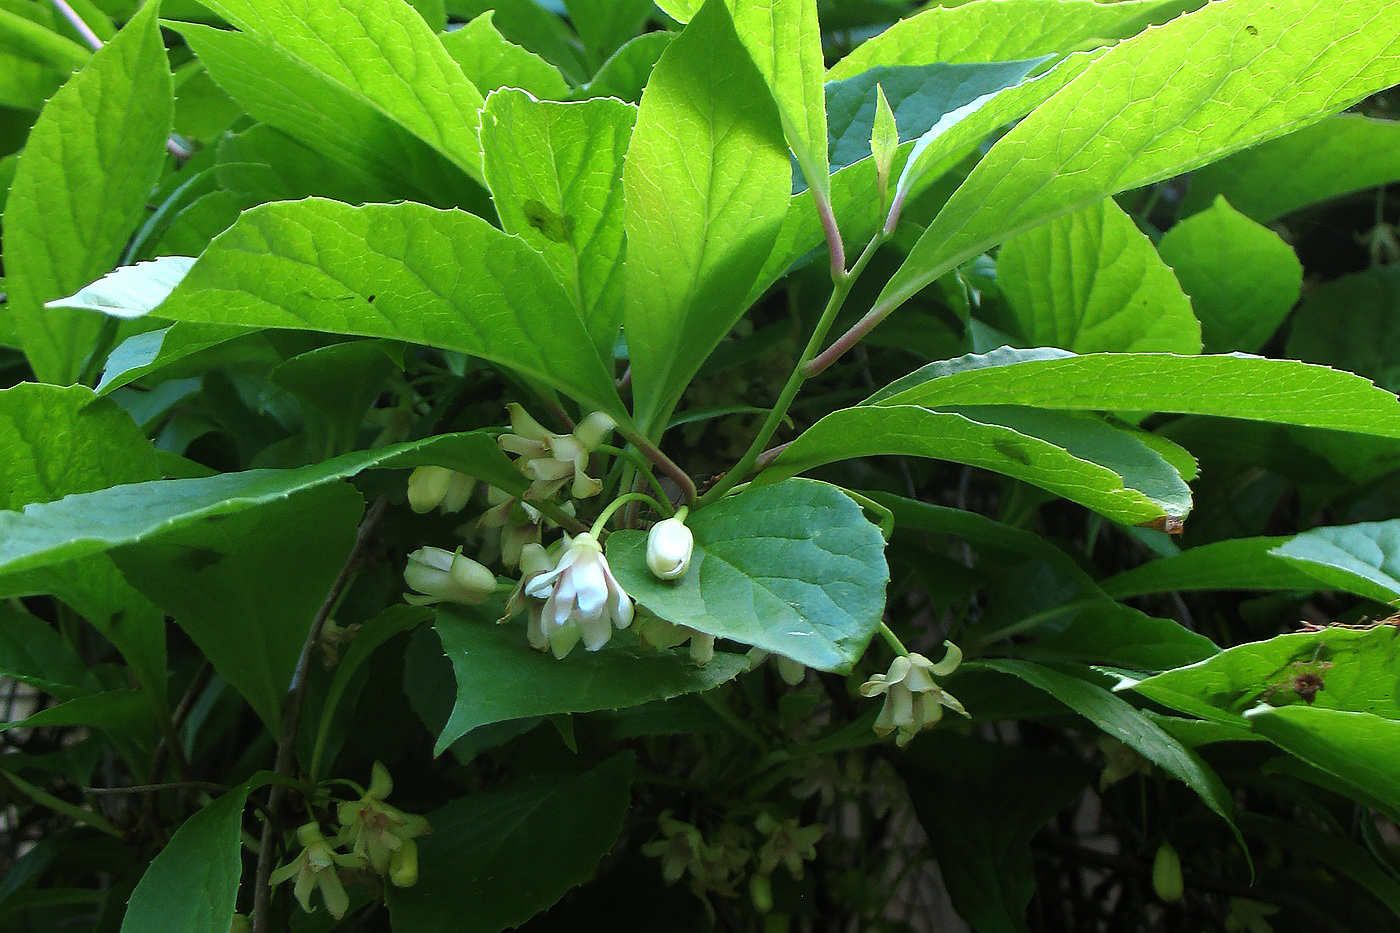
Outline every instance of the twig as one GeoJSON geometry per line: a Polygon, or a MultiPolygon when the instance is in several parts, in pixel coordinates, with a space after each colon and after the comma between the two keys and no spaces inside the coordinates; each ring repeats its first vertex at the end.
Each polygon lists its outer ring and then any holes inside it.
{"type": "MultiPolygon", "coordinates": [[[[290,778],[295,762],[296,736],[307,683],[307,671],[320,639],[323,628],[342,592],[363,558],[364,553],[387,509],[387,500],[380,495],[370,507],[359,527],[354,545],[342,568],[313,620],[293,675],[282,720],[274,771],[279,775],[290,778]]],[[[271,785],[268,801],[268,818],[263,827],[256,868],[252,925],[252,933],[269,933],[270,895],[269,879],[272,872],[279,828],[278,824],[287,789],[287,784],[279,782],[271,785]]]]}
{"type": "Polygon", "coordinates": [[[57,9],[94,51],[100,49],[104,43],[69,4],[64,0],[51,0],[53,6],[57,9]]]}
{"type": "Polygon", "coordinates": [[[224,793],[231,789],[228,785],[204,781],[179,781],[119,787],[84,787],[83,793],[99,796],[112,795],[147,794],[168,790],[182,790],[186,789],[203,790],[212,793],[224,793]]]}
{"type": "Polygon", "coordinates": [[[680,488],[683,504],[692,505],[696,498],[697,492],[694,482],[688,474],[645,436],[639,432],[625,429],[620,425],[618,431],[637,448],[639,452],[659,468],[680,488]]]}

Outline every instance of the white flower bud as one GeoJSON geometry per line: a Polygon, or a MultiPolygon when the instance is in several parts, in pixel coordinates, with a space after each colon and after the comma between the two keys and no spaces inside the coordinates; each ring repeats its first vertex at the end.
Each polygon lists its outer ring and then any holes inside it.
{"type": "Polygon", "coordinates": [[[616,426],[615,419],[603,412],[594,412],[580,422],[573,433],[573,437],[586,450],[590,452],[596,450],[606,439],[616,426]]]}
{"type": "Polygon", "coordinates": [[[679,518],[669,518],[655,524],[649,532],[646,554],[646,563],[653,574],[661,580],[674,580],[684,575],[689,567],[693,550],[693,533],[679,518]]]}
{"type": "Polygon", "coordinates": [[[408,500],[413,511],[422,514],[441,506],[443,513],[455,513],[465,507],[476,485],[475,479],[467,474],[437,466],[423,466],[414,469],[409,476],[407,490],[408,500]]]}
{"type": "Polygon", "coordinates": [[[410,554],[404,573],[404,579],[408,586],[425,596],[410,595],[405,598],[414,605],[428,605],[444,601],[473,605],[479,604],[490,598],[496,590],[496,579],[490,570],[481,564],[462,555],[434,547],[424,547],[410,554]]]}

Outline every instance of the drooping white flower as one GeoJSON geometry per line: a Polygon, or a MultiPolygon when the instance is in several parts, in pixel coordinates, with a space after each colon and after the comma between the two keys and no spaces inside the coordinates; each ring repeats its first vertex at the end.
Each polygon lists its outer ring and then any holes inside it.
{"type": "Polygon", "coordinates": [[[611,637],[612,628],[626,628],[633,619],[634,609],[632,601],[613,576],[601,546],[591,533],[583,533],[571,539],[566,537],[563,554],[552,570],[534,577],[524,585],[525,595],[545,600],[540,617],[541,633],[556,657],[564,658],[581,639],[587,650],[598,651],[611,637]]]}
{"type": "Polygon", "coordinates": [[[683,576],[690,565],[694,544],[692,531],[678,518],[668,518],[653,525],[649,532],[646,553],[646,562],[653,575],[662,580],[674,580],[683,576]]]}
{"type": "Polygon", "coordinates": [[[294,894],[303,910],[309,913],[315,911],[310,902],[312,891],[319,890],[328,912],[337,919],[341,919],[349,908],[349,899],[338,873],[340,868],[363,868],[366,863],[365,859],[356,855],[337,852],[322,834],[318,824],[311,822],[297,829],[297,838],[303,849],[296,859],[273,872],[269,878],[269,885],[276,885],[295,877],[294,894]]]}
{"type": "Polygon", "coordinates": [[[877,674],[859,688],[863,697],[885,695],[885,702],[873,728],[877,734],[883,736],[897,730],[896,745],[905,746],[920,730],[941,721],[944,706],[964,716],[969,715],[957,699],[943,690],[933,678],[950,674],[961,664],[962,651],[950,642],[945,642],[946,656],[936,664],[920,654],[913,653],[895,658],[886,674],[877,674]]]}
{"type": "Polygon", "coordinates": [[[527,497],[536,500],[543,500],[552,496],[572,478],[571,495],[575,498],[587,498],[598,494],[602,487],[601,481],[588,476],[586,472],[589,454],[600,446],[615,426],[614,420],[605,413],[595,412],[583,420],[570,435],[558,435],[549,431],[527,413],[522,406],[513,403],[507,406],[510,413],[511,431],[498,437],[498,443],[504,450],[518,456],[517,465],[523,474],[532,481],[527,497]]]}
{"type": "Polygon", "coordinates": [[[414,605],[429,605],[441,602],[454,602],[469,605],[477,605],[489,599],[497,589],[495,575],[483,565],[461,554],[434,547],[424,547],[410,554],[403,574],[407,585],[422,595],[406,594],[405,600],[414,605]]]}

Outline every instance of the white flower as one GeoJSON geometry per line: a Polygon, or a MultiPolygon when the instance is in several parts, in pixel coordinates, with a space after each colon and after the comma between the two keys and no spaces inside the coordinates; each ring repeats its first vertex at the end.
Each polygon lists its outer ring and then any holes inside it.
{"type": "Polygon", "coordinates": [[[863,697],[885,695],[884,705],[873,727],[877,734],[883,736],[898,729],[897,746],[905,746],[920,730],[941,721],[944,706],[965,716],[969,715],[956,698],[942,690],[933,677],[951,674],[961,663],[962,651],[950,642],[944,642],[947,649],[944,659],[936,664],[920,654],[913,653],[895,658],[887,673],[875,675],[859,688],[863,697]]]}
{"type": "Polygon", "coordinates": [[[680,518],[668,518],[653,525],[649,532],[646,554],[646,563],[653,574],[661,580],[673,580],[682,577],[689,567],[693,550],[693,534],[680,518]]]}
{"type": "Polygon", "coordinates": [[[440,507],[444,513],[456,513],[466,506],[475,488],[476,480],[469,475],[438,466],[421,466],[411,471],[407,486],[407,497],[413,511],[422,514],[440,507]]]}
{"type": "Polygon", "coordinates": [[[429,605],[441,602],[454,602],[469,605],[479,604],[490,598],[496,590],[496,579],[490,570],[481,564],[461,554],[434,547],[424,547],[410,554],[404,573],[405,583],[423,596],[408,594],[404,599],[414,605],[429,605]]]}
{"type": "Polygon", "coordinates": [[[612,626],[625,629],[632,621],[634,608],[631,600],[612,575],[602,547],[590,533],[582,533],[572,539],[565,538],[565,550],[554,569],[531,578],[524,586],[525,595],[545,600],[540,617],[541,633],[556,657],[563,659],[581,639],[587,650],[597,651],[610,639],[612,626]]]}
{"type": "Polygon", "coordinates": [[[517,467],[532,481],[527,498],[543,500],[552,496],[572,478],[571,494],[575,498],[587,498],[598,494],[602,487],[601,481],[588,476],[586,471],[589,454],[600,446],[615,426],[614,420],[603,412],[595,412],[583,420],[571,435],[558,435],[550,432],[529,415],[520,405],[513,403],[507,406],[511,420],[511,432],[498,436],[498,443],[505,451],[518,455],[517,467]]]}

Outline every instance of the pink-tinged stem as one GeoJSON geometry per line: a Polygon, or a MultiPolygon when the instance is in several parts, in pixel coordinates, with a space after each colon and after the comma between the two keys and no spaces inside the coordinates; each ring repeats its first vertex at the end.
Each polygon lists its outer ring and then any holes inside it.
{"type": "Polygon", "coordinates": [[[53,6],[57,9],[94,51],[101,48],[104,43],[68,3],[64,0],[51,0],[53,6]]]}

